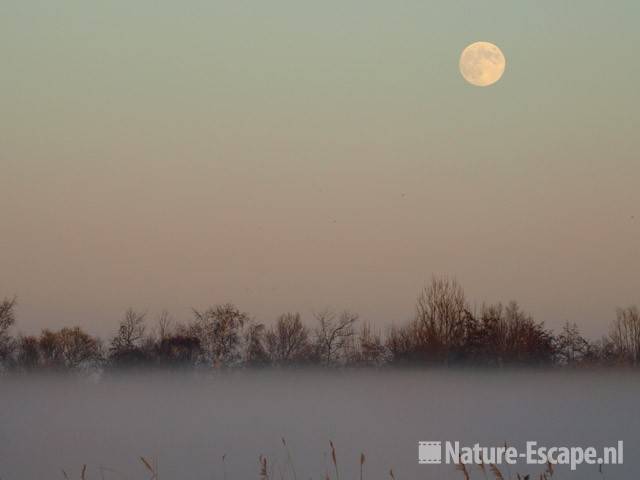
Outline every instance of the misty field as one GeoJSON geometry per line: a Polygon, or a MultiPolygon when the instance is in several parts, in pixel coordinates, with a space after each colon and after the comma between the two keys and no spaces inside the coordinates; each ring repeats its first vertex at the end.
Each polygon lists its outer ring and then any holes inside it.
{"type": "MultiPolygon", "coordinates": [[[[640,388],[638,372],[619,370],[605,372],[533,370],[498,371],[417,369],[347,370],[330,371],[304,370],[238,371],[170,374],[156,373],[90,377],[60,376],[7,376],[0,378],[0,478],[4,480],[64,478],[63,470],[72,478],[80,478],[82,466],[86,464],[86,478],[145,479],[152,476],[139,457],[157,465],[160,479],[260,479],[259,456],[267,459],[270,478],[336,479],[329,441],[333,442],[341,479],[360,478],[361,458],[364,453],[363,478],[387,479],[392,468],[396,479],[433,478],[463,478],[463,474],[451,466],[417,465],[417,442],[421,440],[459,440],[467,444],[501,445],[505,442],[522,447],[527,439],[551,445],[607,446],[625,440],[625,465],[607,467],[601,474],[597,467],[582,465],[575,473],[559,466],[553,478],[632,478],[640,473],[634,454],[640,446],[640,418],[636,413],[640,388]]],[[[531,473],[537,478],[542,469],[520,466],[504,470],[504,474],[531,473]]],[[[484,478],[480,469],[470,468],[471,478],[484,478]]]]}

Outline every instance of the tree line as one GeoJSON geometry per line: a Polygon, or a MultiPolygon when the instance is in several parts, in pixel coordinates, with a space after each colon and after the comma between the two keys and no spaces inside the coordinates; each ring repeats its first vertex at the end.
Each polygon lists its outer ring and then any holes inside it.
{"type": "Polygon", "coordinates": [[[77,327],[66,327],[56,331],[45,328],[39,335],[12,335],[16,321],[16,298],[4,299],[0,304],[0,371],[119,369],[138,367],[176,368],[181,367],[207,368],[311,365],[332,366],[374,366],[414,364],[496,366],[522,365],[559,366],[638,365],[640,361],[640,312],[636,306],[617,309],[608,334],[596,342],[583,338],[577,325],[568,323],[556,334],[522,310],[516,302],[483,305],[477,312],[472,310],[461,286],[454,278],[434,278],[418,295],[414,317],[404,324],[391,326],[383,332],[360,320],[358,315],[348,311],[336,312],[328,309],[314,314],[312,324],[306,324],[299,313],[283,313],[270,327],[258,322],[232,304],[215,305],[204,310],[193,310],[192,318],[183,323],[173,321],[165,311],[151,326],[146,314],[129,308],[118,323],[117,332],[106,342],[77,327]]]}

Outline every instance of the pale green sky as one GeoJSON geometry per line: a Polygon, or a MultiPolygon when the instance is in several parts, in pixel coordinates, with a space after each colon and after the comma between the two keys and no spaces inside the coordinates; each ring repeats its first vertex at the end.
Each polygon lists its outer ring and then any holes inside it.
{"type": "Polygon", "coordinates": [[[640,106],[638,57],[640,6],[636,1],[411,1],[323,2],[283,1],[104,2],[3,0],[0,11],[0,296],[18,294],[21,330],[75,323],[105,335],[128,305],[154,313],[166,307],[183,320],[191,308],[231,300],[267,323],[284,310],[314,311],[324,307],[351,308],[380,326],[408,319],[417,291],[433,274],[457,275],[473,302],[519,299],[525,308],[555,327],[567,320],[579,322],[590,335],[603,334],[616,306],[640,302],[640,106]],[[478,39],[494,42],[508,59],[504,78],[491,88],[477,88],[466,84],[457,70],[461,49],[478,39]]]}

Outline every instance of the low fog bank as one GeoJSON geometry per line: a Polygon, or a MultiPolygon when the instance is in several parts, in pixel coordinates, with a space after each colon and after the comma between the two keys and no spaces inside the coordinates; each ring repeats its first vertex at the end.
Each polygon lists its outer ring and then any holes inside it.
{"type": "MultiPolygon", "coordinates": [[[[550,445],[606,446],[625,440],[625,465],[607,467],[606,478],[627,478],[640,472],[634,458],[640,446],[640,419],[635,413],[640,386],[640,378],[630,370],[601,372],[537,370],[502,371],[413,369],[319,371],[307,370],[240,370],[221,372],[130,373],[97,376],[39,375],[0,377],[0,475],[3,480],[56,478],[63,469],[77,479],[83,464],[87,464],[88,478],[149,478],[139,456],[157,460],[161,478],[186,480],[219,478],[240,479],[259,478],[258,456],[266,455],[274,478],[292,478],[291,466],[281,439],[285,437],[298,478],[325,478],[327,470],[334,479],[329,443],[333,440],[342,479],[358,477],[360,453],[366,454],[365,478],[387,478],[392,467],[396,478],[463,478],[451,466],[417,465],[417,442],[421,440],[459,440],[465,444],[501,445],[505,442],[522,448],[527,439],[550,445]]],[[[574,473],[560,469],[562,478],[602,478],[596,467],[582,466],[574,473]]],[[[510,472],[539,473],[539,469],[520,466],[510,472]]],[[[482,478],[480,471],[472,471],[472,478],[482,478]]]]}

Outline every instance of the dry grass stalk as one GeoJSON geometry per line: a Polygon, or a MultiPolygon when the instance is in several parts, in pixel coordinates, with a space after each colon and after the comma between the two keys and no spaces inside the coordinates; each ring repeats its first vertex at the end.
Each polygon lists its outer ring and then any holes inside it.
{"type": "Polygon", "coordinates": [[[141,461],[147,469],[151,474],[152,475],[150,480],[157,480],[158,478],[158,474],[156,469],[146,458],[141,456],[140,459],[141,461]]]}
{"type": "Polygon", "coordinates": [[[490,464],[490,470],[493,474],[495,476],[496,480],[504,480],[504,478],[501,472],[495,464],[490,464]]]}
{"type": "Polygon", "coordinates": [[[223,473],[223,480],[226,480],[227,476],[226,465],[226,454],[224,454],[222,455],[223,473]]]}
{"type": "Polygon", "coordinates": [[[291,470],[293,477],[294,480],[297,480],[297,476],[290,451],[284,437],[282,437],[282,443],[284,447],[287,454],[287,461],[291,470]]]}
{"type": "MultiPolygon", "coordinates": [[[[86,476],[87,466],[86,464],[82,466],[81,473],[81,480],[86,480],[86,476]]],[[[65,480],[70,480],[70,478],[69,476],[64,469],[61,469],[61,472],[65,480]]]]}
{"type": "Polygon", "coordinates": [[[485,479],[487,479],[487,474],[484,462],[481,461],[478,465],[478,467],[482,472],[485,479]]]}
{"type": "Polygon", "coordinates": [[[267,480],[269,479],[268,470],[267,458],[262,455],[261,454],[259,458],[260,470],[260,476],[261,480],[267,480]]]}
{"type": "Polygon", "coordinates": [[[332,456],[332,461],[334,465],[336,475],[336,479],[338,480],[340,479],[338,467],[337,462],[336,451],[334,445],[332,441],[330,441],[331,452],[332,456]]]}
{"type": "Polygon", "coordinates": [[[547,466],[546,473],[548,473],[550,478],[551,477],[552,477],[554,473],[554,468],[551,462],[548,461],[547,464],[547,466]]]}
{"type": "Polygon", "coordinates": [[[455,468],[463,473],[465,480],[470,480],[470,476],[467,470],[465,465],[462,463],[458,463],[455,468]]]}

